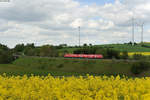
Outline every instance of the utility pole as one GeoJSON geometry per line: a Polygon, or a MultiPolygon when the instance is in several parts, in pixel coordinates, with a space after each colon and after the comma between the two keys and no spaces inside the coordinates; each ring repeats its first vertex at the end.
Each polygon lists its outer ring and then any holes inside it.
{"type": "Polygon", "coordinates": [[[141,26],[141,43],[143,43],[143,35],[144,25],[144,21],[141,26]]]}
{"type": "Polygon", "coordinates": [[[132,18],[132,44],[134,47],[134,26],[135,26],[134,22],[134,18],[132,18]]]}
{"type": "Polygon", "coordinates": [[[80,26],[78,27],[79,33],[79,48],[80,46],[80,26]]]}

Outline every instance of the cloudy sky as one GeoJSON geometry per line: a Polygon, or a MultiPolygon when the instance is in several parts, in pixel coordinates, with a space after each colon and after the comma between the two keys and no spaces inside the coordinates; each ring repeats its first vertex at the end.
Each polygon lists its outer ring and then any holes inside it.
{"type": "Polygon", "coordinates": [[[119,43],[127,42],[131,41],[132,31],[132,23],[131,19],[134,18],[136,23],[135,32],[135,41],[138,42],[140,41],[141,27],[140,29],[139,25],[144,22],[144,41],[150,41],[150,0],[10,0],[10,2],[0,2],[0,43],[7,45],[10,47],[14,47],[17,43],[35,43],[35,45],[53,44],[56,45],[65,43],[69,45],[78,45],[78,26],[81,26],[81,44],[85,43],[90,44],[88,43],[96,44],[119,43]]]}

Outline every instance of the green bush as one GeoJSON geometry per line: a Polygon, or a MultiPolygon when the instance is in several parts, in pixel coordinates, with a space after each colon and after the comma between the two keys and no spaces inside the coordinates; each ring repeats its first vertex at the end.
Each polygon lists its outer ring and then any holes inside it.
{"type": "Polygon", "coordinates": [[[112,49],[107,49],[106,53],[107,51],[107,58],[110,59],[115,58],[116,59],[120,59],[120,51],[119,51],[112,49]]]}
{"type": "Polygon", "coordinates": [[[123,51],[121,57],[123,59],[128,59],[129,58],[128,53],[127,51],[123,51]]]}
{"type": "Polygon", "coordinates": [[[85,46],[84,47],[73,51],[74,54],[96,54],[96,52],[97,48],[93,48],[85,46]]]}
{"type": "Polygon", "coordinates": [[[96,54],[102,54],[104,58],[107,58],[108,57],[107,52],[107,50],[102,48],[103,49],[100,49],[96,50],[96,54]]]}
{"type": "Polygon", "coordinates": [[[11,52],[9,51],[4,51],[0,50],[0,64],[6,64],[10,63],[15,60],[11,52]]]}
{"type": "Polygon", "coordinates": [[[132,65],[131,70],[132,73],[136,75],[139,74],[140,74],[145,71],[149,69],[150,67],[150,63],[145,61],[139,61],[137,62],[136,62],[132,65]]]}
{"type": "Polygon", "coordinates": [[[60,64],[56,67],[59,68],[63,68],[64,66],[64,64],[60,64]]]}
{"type": "Polygon", "coordinates": [[[16,53],[19,52],[23,52],[24,48],[25,50],[25,45],[23,44],[17,44],[14,49],[16,53]]]}
{"type": "Polygon", "coordinates": [[[134,60],[141,60],[147,58],[141,54],[134,54],[133,57],[134,60]]]}
{"type": "Polygon", "coordinates": [[[43,70],[46,68],[46,64],[39,63],[41,64],[38,65],[38,69],[43,70]]]}
{"type": "Polygon", "coordinates": [[[115,58],[116,59],[120,59],[121,58],[120,53],[120,51],[108,48],[106,49],[107,48],[102,48],[98,47],[100,48],[94,47],[83,47],[85,48],[81,48],[73,51],[74,54],[101,54],[105,57],[103,58],[110,59],[115,58]]]}

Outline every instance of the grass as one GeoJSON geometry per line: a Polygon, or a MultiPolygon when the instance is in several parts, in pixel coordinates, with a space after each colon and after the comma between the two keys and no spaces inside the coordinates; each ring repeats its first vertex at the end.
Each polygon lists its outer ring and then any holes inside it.
{"type": "MultiPolygon", "coordinates": [[[[122,75],[133,76],[133,75],[130,71],[132,64],[132,62],[123,61],[107,60],[96,60],[70,59],[53,59],[45,58],[27,57],[23,57],[18,59],[11,64],[0,64],[0,74],[5,73],[6,73],[9,75],[25,75],[23,74],[32,75],[30,74],[39,75],[48,75],[49,73],[54,76],[61,76],[66,75],[64,76],[76,75],[74,76],[90,74],[93,75],[115,75],[119,74],[122,75]]],[[[133,46],[126,44],[110,44],[106,45],[98,45],[95,47],[99,47],[110,48],[115,49],[120,51],[137,52],[143,52],[149,54],[150,50],[150,48],[146,47],[142,47],[141,44],[140,44],[133,46]]],[[[66,47],[58,50],[62,52],[67,50],[69,53],[73,53],[74,50],[79,48],[70,48],[66,47]]],[[[143,74],[150,77],[150,71],[148,71],[143,74]]],[[[143,45],[150,45],[150,43],[146,43],[143,45]]]]}
{"type": "Polygon", "coordinates": [[[129,72],[131,65],[131,63],[122,61],[118,62],[110,60],[90,60],[72,59],[51,59],[45,58],[25,57],[26,58],[21,58],[15,61],[13,64],[18,66],[22,66],[24,68],[35,70],[52,71],[70,72],[87,73],[105,74],[120,74],[118,73],[127,74],[125,75],[130,74],[129,72]]]}
{"type": "Polygon", "coordinates": [[[61,49],[59,49],[59,53],[60,52],[68,51],[69,53],[73,53],[74,49],[75,50],[80,48],[75,47],[69,48],[70,47],[65,47],[61,49]]]}
{"type": "MultiPolygon", "coordinates": [[[[100,60],[102,59],[97,60],[79,59],[62,59],[64,58],[56,59],[45,58],[29,57],[23,57],[18,59],[11,64],[0,64],[0,74],[6,73],[8,75],[25,75],[23,74],[32,75],[30,74],[39,75],[43,76],[42,75],[46,76],[46,75],[50,74],[54,76],[73,76],[71,75],[77,76],[81,75],[86,76],[86,74],[95,75],[116,75],[114,76],[119,75],[134,76],[131,72],[130,70],[133,63],[133,62],[124,61],[108,60],[100,60]]],[[[143,76],[150,76],[150,75],[149,71],[145,72],[144,72],[143,76]]]]}
{"type": "MultiPolygon", "coordinates": [[[[69,76],[74,75],[75,76],[82,75],[86,75],[87,73],[82,73],[72,72],[68,72],[56,71],[46,70],[42,70],[38,68],[34,68],[32,67],[30,68],[26,67],[13,64],[0,64],[0,74],[6,73],[8,75],[21,75],[21,76],[25,74],[29,76],[32,74],[34,75],[47,76],[49,74],[53,75],[54,76],[69,76]]],[[[92,74],[93,73],[89,73],[88,74],[92,74]]]]}
{"type": "Polygon", "coordinates": [[[134,46],[126,44],[109,44],[107,45],[98,45],[98,47],[110,48],[121,51],[135,52],[150,52],[150,48],[146,47],[143,47],[139,44],[134,46]]]}
{"type": "MultiPolygon", "coordinates": [[[[142,44],[146,45],[144,46],[149,46],[149,47],[143,47],[140,43],[136,45],[133,46],[128,44],[112,44],[98,45],[93,46],[95,47],[101,47],[106,48],[110,48],[120,51],[136,52],[150,52],[150,48],[150,43],[146,43],[148,42],[142,44]]],[[[68,51],[68,53],[73,53],[74,49],[75,50],[80,48],[75,47],[69,48],[70,47],[65,47],[61,49],[59,49],[59,53],[60,52],[68,51]]]]}
{"type": "Polygon", "coordinates": [[[132,63],[130,62],[122,61],[106,60],[96,60],[78,59],[53,59],[45,58],[27,57],[23,57],[18,59],[11,64],[0,64],[0,74],[5,73],[6,73],[9,75],[25,75],[23,74],[32,75],[30,74],[39,75],[48,75],[49,73],[54,76],[69,76],[73,75],[77,76],[81,75],[85,76],[86,74],[95,75],[119,75],[117,74],[123,75],[132,76],[132,74],[130,71],[130,70],[132,63]]]}

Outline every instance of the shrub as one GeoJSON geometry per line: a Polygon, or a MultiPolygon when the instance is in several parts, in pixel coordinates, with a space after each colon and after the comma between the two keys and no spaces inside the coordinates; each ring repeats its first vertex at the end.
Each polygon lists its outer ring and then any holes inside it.
{"type": "Polygon", "coordinates": [[[50,45],[43,45],[40,49],[40,54],[39,55],[43,57],[58,57],[58,52],[55,47],[54,47],[50,45]]]}
{"type": "Polygon", "coordinates": [[[16,53],[17,52],[22,52],[25,48],[24,44],[17,44],[14,49],[16,53]]]}
{"type": "Polygon", "coordinates": [[[123,59],[128,59],[129,55],[128,57],[128,52],[127,51],[123,51],[121,57],[123,59]]]}
{"type": "Polygon", "coordinates": [[[136,52],[133,56],[134,61],[135,60],[139,60],[147,58],[141,54],[136,54],[136,52]]]}
{"type": "Polygon", "coordinates": [[[143,47],[150,48],[150,46],[148,45],[146,45],[142,44],[141,46],[143,47]]]}
{"type": "Polygon", "coordinates": [[[132,73],[136,75],[142,73],[144,71],[148,70],[150,67],[150,63],[145,61],[140,61],[136,62],[132,65],[131,70],[132,73]]]}
{"type": "Polygon", "coordinates": [[[108,57],[107,52],[107,50],[102,48],[101,49],[97,49],[96,52],[96,54],[102,54],[104,58],[107,58],[108,57]]]}
{"type": "Polygon", "coordinates": [[[47,67],[43,64],[41,64],[38,68],[38,69],[43,70],[47,67]]]}
{"type": "Polygon", "coordinates": [[[111,49],[107,49],[106,53],[107,51],[107,58],[110,59],[114,58],[119,59],[120,59],[120,51],[115,50],[111,49]]]}
{"type": "Polygon", "coordinates": [[[59,68],[63,68],[64,66],[64,64],[60,64],[56,67],[59,68]]]}
{"type": "Polygon", "coordinates": [[[0,50],[0,64],[6,64],[10,63],[15,60],[12,53],[13,52],[0,50]]]}

